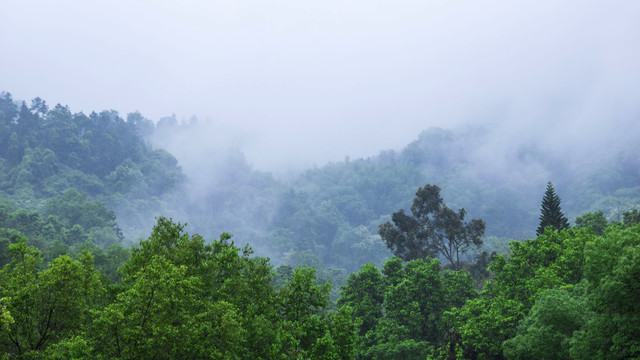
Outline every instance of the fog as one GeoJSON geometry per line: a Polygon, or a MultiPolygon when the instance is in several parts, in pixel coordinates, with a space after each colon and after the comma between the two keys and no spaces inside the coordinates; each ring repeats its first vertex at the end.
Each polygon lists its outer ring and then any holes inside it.
{"type": "MultiPolygon", "coordinates": [[[[39,96],[51,103],[66,103],[75,111],[89,112],[112,108],[123,114],[136,111],[155,121],[174,113],[179,121],[187,121],[193,116],[209,121],[208,131],[200,131],[184,150],[213,149],[194,145],[215,143],[240,149],[255,168],[272,171],[294,167],[301,168],[325,162],[372,155],[383,149],[401,149],[427,127],[463,128],[471,124],[487,124],[499,135],[487,148],[488,154],[508,154],[515,146],[530,145],[576,154],[595,153],[638,137],[640,38],[640,4],[633,1],[575,1],[553,2],[529,1],[331,1],[313,2],[285,1],[59,1],[11,0],[4,3],[0,18],[0,86],[19,100],[39,96]]],[[[181,160],[200,153],[177,155],[181,160]]],[[[491,162],[499,167],[500,159],[491,162]]]]}

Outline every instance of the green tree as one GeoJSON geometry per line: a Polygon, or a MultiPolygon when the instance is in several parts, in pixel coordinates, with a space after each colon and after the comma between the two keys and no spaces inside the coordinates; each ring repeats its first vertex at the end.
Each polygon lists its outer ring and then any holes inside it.
{"type": "Polygon", "coordinates": [[[623,221],[625,225],[630,226],[634,224],[640,223],[640,211],[637,210],[639,209],[634,209],[629,211],[625,211],[623,214],[623,221]]]}
{"type": "Polygon", "coordinates": [[[550,289],[542,292],[528,315],[518,325],[517,335],[503,343],[504,355],[509,359],[519,360],[538,359],[570,359],[569,348],[570,340],[574,332],[583,326],[589,313],[585,312],[586,304],[585,299],[575,295],[565,290],[557,289],[550,289]]]}
{"type": "Polygon", "coordinates": [[[640,359],[640,351],[640,289],[638,285],[640,277],[640,223],[629,227],[613,226],[606,231],[604,236],[596,238],[585,246],[584,276],[586,281],[588,303],[593,314],[582,328],[571,339],[571,356],[576,359],[640,359]]]}
{"type": "Polygon", "coordinates": [[[337,304],[350,307],[361,322],[360,329],[360,340],[357,359],[422,359],[444,345],[446,331],[441,320],[443,312],[454,306],[459,306],[476,296],[471,277],[463,271],[442,271],[440,263],[437,259],[417,259],[404,264],[400,258],[394,256],[384,264],[382,273],[372,264],[364,265],[358,273],[351,274],[347,281],[348,285],[342,288],[342,297],[337,304]]]}
{"type": "Polygon", "coordinates": [[[260,358],[268,358],[273,356],[275,349],[270,345],[278,342],[276,338],[280,321],[277,311],[278,299],[275,288],[271,283],[273,278],[271,266],[265,258],[251,256],[253,251],[247,246],[240,248],[234,245],[229,234],[223,233],[220,238],[205,244],[204,238],[197,234],[191,235],[184,231],[184,225],[174,223],[171,219],[159,217],[150,237],[132,249],[130,260],[122,267],[123,281],[126,287],[137,273],[149,265],[155,256],[166,259],[174,266],[185,268],[186,275],[196,278],[201,285],[195,288],[203,301],[228,303],[233,306],[242,327],[246,333],[246,351],[249,357],[260,358]]]}
{"type": "Polygon", "coordinates": [[[94,338],[95,348],[107,358],[133,359],[150,358],[194,358],[205,359],[216,358],[239,359],[244,342],[245,334],[235,306],[224,301],[210,303],[201,297],[201,280],[197,277],[187,275],[187,267],[174,265],[167,259],[156,255],[133,275],[130,287],[116,297],[115,301],[100,311],[95,320],[94,338]]]}
{"type": "Polygon", "coordinates": [[[379,270],[371,263],[362,266],[361,270],[356,273],[351,273],[347,279],[347,285],[343,287],[340,298],[338,301],[338,306],[349,305],[353,310],[355,316],[361,319],[362,323],[360,327],[360,335],[364,336],[375,327],[376,323],[383,315],[383,305],[385,288],[383,278],[379,270]]]}
{"type": "Polygon", "coordinates": [[[439,261],[435,259],[417,259],[407,263],[401,271],[397,271],[397,262],[388,261],[385,265],[384,273],[392,275],[387,280],[388,287],[385,292],[384,307],[384,317],[380,319],[373,334],[374,344],[367,349],[365,358],[380,359],[422,359],[444,345],[445,335],[442,320],[442,314],[454,304],[463,303],[474,295],[471,278],[462,272],[456,272],[446,271],[443,277],[439,261]]]}
{"type": "MultiPolygon", "coordinates": [[[[283,339],[281,352],[287,353],[291,359],[295,359],[300,357],[305,358],[312,355],[316,346],[320,346],[326,351],[335,352],[333,341],[325,337],[327,329],[324,312],[329,302],[329,292],[332,284],[315,285],[315,269],[302,266],[295,269],[291,280],[281,290],[281,309],[282,327],[279,334],[283,339]]],[[[316,354],[320,349],[315,349],[316,354]]]]}
{"type": "Polygon", "coordinates": [[[555,192],[554,188],[551,182],[549,180],[545,194],[542,201],[541,208],[540,223],[538,228],[536,234],[540,235],[544,233],[546,227],[550,226],[557,230],[561,230],[568,229],[569,227],[568,219],[563,214],[560,207],[561,201],[559,197],[555,192]]]}
{"type": "Polygon", "coordinates": [[[427,185],[418,189],[411,208],[411,216],[405,214],[404,209],[392,214],[392,222],[387,222],[379,226],[379,233],[394,254],[406,261],[430,257],[442,256],[449,261],[450,265],[455,269],[461,269],[460,256],[472,246],[481,246],[486,224],[480,219],[474,219],[469,222],[463,222],[466,214],[465,209],[461,209],[457,212],[446,206],[440,196],[440,188],[435,185],[427,185]]]}
{"type": "Polygon", "coordinates": [[[66,233],[67,240],[68,245],[86,240],[85,236],[91,235],[96,243],[105,248],[111,245],[119,243],[124,239],[120,228],[117,223],[115,213],[111,210],[107,208],[103,202],[96,200],[92,200],[85,194],[81,193],[75,189],[72,188],[65,191],[63,195],[48,199],[45,205],[45,214],[57,216],[62,223],[69,229],[66,233]],[[83,234],[86,229],[87,235],[83,234]]]}
{"type": "Polygon", "coordinates": [[[0,297],[6,300],[6,308],[15,320],[5,329],[0,329],[0,343],[3,348],[18,356],[36,356],[50,345],[81,331],[90,320],[91,310],[95,310],[105,291],[98,273],[93,267],[93,259],[89,253],[82,253],[79,261],[72,259],[68,256],[60,256],[50,263],[48,268],[44,268],[39,250],[27,245],[24,240],[11,245],[12,260],[0,273],[0,297]]]}
{"type": "Polygon", "coordinates": [[[354,315],[353,309],[348,306],[344,306],[330,316],[329,332],[332,338],[335,348],[336,358],[342,360],[351,360],[356,358],[358,352],[357,345],[359,342],[359,334],[358,336],[360,322],[354,315]]]}
{"type": "Polygon", "coordinates": [[[604,229],[608,226],[608,222],[602,211],[593,212],[587,213],[577,217],[575,223],[576,223],[575,228],[590,228],[594,233],[598,235],[603,235],[604,229]]]}
{"type": "Polygon", "coordinates": [[[550,289],[572,288],[583,280],[583,267],[585,263],[585,244],[597,237],[587,230],[566,230],[557,232],[548,229],[542,236],[522,242],[511,242],[512,249],[508,258],[502,255],[496,255],[489,268],[494,274],[492,279],[486,282],[484,288],[477,298],[468,301],[462,306],[444,313],[443,322],[461,336],[461,343],[466,357],[504,359],[503,343],[517,335],[517,325],[527,314],[544,291],[550,289]]]}

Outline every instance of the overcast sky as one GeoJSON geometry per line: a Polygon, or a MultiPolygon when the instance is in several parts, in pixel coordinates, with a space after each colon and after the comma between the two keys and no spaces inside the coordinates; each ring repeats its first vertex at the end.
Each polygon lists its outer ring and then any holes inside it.
{"type": "MultiPolygon", "coordinates": [[[[11,92],[16,99],[29,100],[39,95],[51,105],[59,102],[68,105],[74,113],[115,109],[123,115],[136,110],[153,120],[175,113],[178,119],[211,119],[216,126],[204,136],[218,142],[237,141],[251,163],[262,169],[282,163],[316,163],[377,154],[380,149],[401,148],[430,126],[454,127],[466,123],[492,123],[510,138],[532,138],[550,134],[569,134],[572,139],[611,144],[615,136],[638,136],[640,107],[640,1],[580,1],[350,0],[228,1],[60,0],[3,0],[0,13],[0,90],[11,92]]],[[[545,146],[553,146],[564,138],[550,135],[545,146]]]]}

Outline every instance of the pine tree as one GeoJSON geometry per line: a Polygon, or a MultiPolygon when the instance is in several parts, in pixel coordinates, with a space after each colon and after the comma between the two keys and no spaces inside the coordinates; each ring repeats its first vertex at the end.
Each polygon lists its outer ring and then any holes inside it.
{"type": "Polygon", "coordinates": [[[540,224],[536,233],[538,236],[544,233],[545,227],[551,226],[556,230],[561,230],[568,229],[569,227],[568,219],[564,215],[561,210],[560,205],[561,201],[558,195],[556,195],[552,184],[549,180],[547,187],[541,206],[540,224]]]}

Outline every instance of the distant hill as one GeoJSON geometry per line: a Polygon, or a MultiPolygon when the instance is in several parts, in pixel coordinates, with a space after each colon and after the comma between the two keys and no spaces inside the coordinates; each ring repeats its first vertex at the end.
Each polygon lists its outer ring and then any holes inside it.
{"type": "Polygon", "coordinates": [[[181,123],[169,117],[156,124],[136,112],[122,118],[114,111],[86,114],[73,112],[62,104],[50,108],[43,99],[35,98],[30,105],[15,102],[9,93],[3,92],[0,97],[0,199],[13,211],[24,209],[65,219],[69,229],[81,222],[68,215],[75,210],[99,203],[113,213],[100,215],[106,219],[99,229],[84,229],[99,246],[107,247],[122,237],[125,245],[147,236],[158,214],[191,224],[190,229],[212,239],[224,231],[234,234],[234,242],[251,244],[259,254],[271,257],[274,263],[315,264],[354,271],[367,262],[382,263],[391,255],[377,233],[378,226],[389,219],[391,213],[402,208],[408,210],[417,187],[436,183],[441,189],[445,203],[455,209],[465,207],[469,218],[482,218],[487,224],[486,249],[502,250],[509,239],[519,240],[534,237],[538,222],[540,204],[547,181],[552,180],[562,201],[562,208],[571,221],[583,213],[600,210],[611,220],[618,220],[624,211],[640,207],[640,144],[630,144],[619,151],[604,153],[599,157],[560,153],[534,144],[520,144],[517,139],[503,137],[491,127],[477,127],[460,130],[428,129],[400,151],[385,151],[365,159],[347,159],[306,170],[285,180],[252,168],[240,149],[198,143],[196,134],[217,130],[207,123],[196,121],[181,123]],[[111,234],[104,234],[104,226],[111,226],[111,234]]]}

